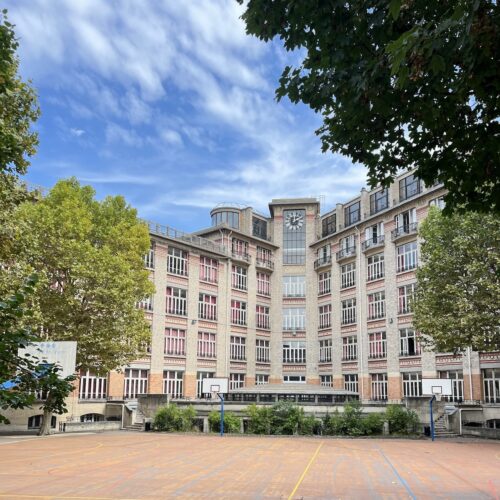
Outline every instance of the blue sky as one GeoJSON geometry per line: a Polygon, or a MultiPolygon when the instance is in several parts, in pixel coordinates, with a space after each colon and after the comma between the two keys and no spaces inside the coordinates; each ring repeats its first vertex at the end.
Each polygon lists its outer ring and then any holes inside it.
{"type": "Polygon", "coordinates": [[[24,78],[31,78],[39,94],[42,116],[37,125],[40,135],[40,147],[27,176],[28,181],[49,187],[59,179],[74,176],[95,188],[99,197],[122,193],[142,217],[185,230],[192,230],[209,225],[209,209],[220,202],[235,202],[251,206],[267,215],[267,202],[276,197],[324,196],[323,212],[356,195],[366,183],[366,169],[338,155],[321,153],[319,140],[313,133],[322,120],[305,106],[293,105],[287,101],[276,102],[274,92],[283,67],[298,60],[299,54],[286,53],[278,42],[266,44],[246,35],[240,18],[243,8],[234,0],[160,0],[150,1],[116,0],[7,0],[5,4],[20,40],[21,71],[24,78]]]}

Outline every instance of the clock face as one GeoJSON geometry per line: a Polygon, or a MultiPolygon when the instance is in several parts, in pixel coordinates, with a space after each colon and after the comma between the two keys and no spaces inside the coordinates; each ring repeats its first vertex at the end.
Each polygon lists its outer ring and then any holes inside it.
{"type": "Polygon", "coordinates": [[[292,230],[297,230],[301,228],[303,226],[304,222],[304,218],[303,214],[299,212],[292,211],[287,213],[285,220],[285,224],[288,229],[294,231],[292,230]]]}

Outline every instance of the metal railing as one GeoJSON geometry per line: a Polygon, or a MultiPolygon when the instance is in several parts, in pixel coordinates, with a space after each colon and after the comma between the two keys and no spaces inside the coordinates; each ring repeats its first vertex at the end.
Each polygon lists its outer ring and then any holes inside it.
{"type": "Polygon", "coordinates": [[[274,270],[274,263],[270,260],[268,260],[256,258],[256,267],[264,268],[270,270],[274,270]]]}
{"type": "Polygon", "coordinates": [[[417,221],[413,223],[407,224],[392,230],[391,235],[392,241],[394,241],[399,238],[403,236],[415,234],[417,231],[418,225],[417,221]]]}
{"type": "Polygon", "coordinates": [[[385,242],[385,236],[381,235],[362,242],[362,251],[366,251],[372,248],[383,246],[385,242]]]}
{"type": "Polygon", "coordinates": [[[327,265],[330,265],[332,261],[332,259],[331,255],[328,256],[320,257],[314,261],[314,269],[317,269],[327,265]]]}
{"type": "Polygon", "coordinates": [[[345,248],[336,253],[336,259],[337,261],[341,260],[345,258],[351,257],[356,255],[356,246],[350,246],[352,247],[345,248]]]}
{"type": "Polygon", "coordinates": [[[245,261],[245,262],[250,263],[251,257],[249,254],[245,253],[238,252],[232,251],[231,254],[234,259],[245,261]]]}

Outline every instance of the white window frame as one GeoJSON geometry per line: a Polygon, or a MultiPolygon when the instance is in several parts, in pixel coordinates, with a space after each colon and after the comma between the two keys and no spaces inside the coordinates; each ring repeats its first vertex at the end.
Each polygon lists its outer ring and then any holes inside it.
{"type": "Polygon", "coordinates": [[[306,341],[283,341],[282,347],[283,357],[283,364],[306,364],[306,341]]]}
{"type": "Polygon", "coordinates": [[[264,272],[258,272],[256,273],[257,281],[257,294],[263,295],[266,296],[270,296],[270,293],[271,279],[269,274],[264,272]]]}
{"type": "Polygon", "coordinates": [[[188,257],[189,255],[187,251],[174,247],[168,246],[167,267],[167,272],[171,274],[182,276],[188,276],[188,257]]]}
{"type": "Polygon", "coordinates": [[[305,325],[306,321],[305,316],[306,312],[304,307],[284,307],[283,310],[283,324],[282,326],[284,331],[301,331],[305,330],[305,325]]]}
{"type": "Polygon", "coordinates": [[[323,304],[318,306],[319,320],[319,329],[331,328],[332,318],[332,303],[327,304],[323,304]]]}
{"type": "Polygon", "coordinates": [[[187,316],[187,290],[181,288],[169,286],[167,288],[167,314],[174,315],[187,316]],[[169,289],[173,292],[170,294],[168,293],[169,289]]]}
{"type": "Polygon", "coordinates": [[[344,390],[352,392],[359,393],[359,385],[358,374],[344,374],[344,390]]]}
{"type": "Polygon", "coordinates": [[[197,398],[202,398],[205,396],[202,391],[203,389],[203,380],[206,378],[214,378],[215,376],[215,372],[199,372],[201,371],[197,372],[197,398]]]}
{"type": "Polygon", "coordinates": [[[422,376],[420,372],[403,372],[402,375],[403,397],[418,397],[422,396],[422,376]]]}
{"type": "Polygon", "coordinates": [[[371,225],[365,229],[365,237],[364,248],[367,249],[379,244],[383,243],[385,239],[384,228],[384,222],[380,222],[371,225]]]}
{"type": "Polygon", "coordinates": [[[378,319],[385,318],[386,313],[385,298],[385,291],[377,291],[379,292],[374,292],[367,295],[367,304],[368,320],[373,320],[378,319]]]}
{"type": "Polygon", "coordinates": [[[371,400],[387,400],[388,394],[388,390],[387,373],[371,373],[371,400]]]}
{"type": "Polygon", "coordinates": [[[342,361],[348,361],[357,360],[358,355],[358,351],[357,346],[358,346],[357,339],[357,335],[351,335],[342,338],[342,361]]]}
{"type": "Polygon", "coordinates": [[[400,344],[400,356],[419,356],[421,353],[421,348],[417,332],[412,328],[399,328],[400,344]],[[413,345],[413,349],[409,348],[413,345]]]}
{"type": "Polygon", "coordinates": [[[283,297],[305,297],[305,284],[306,280],[304,275],[287,275],[283,277],[283,297]]]}
{"type": "Polygon", "coordinates": [[[146,311],[153,311],[153,298],[149,296],[147,297],[146,297],[142,300],[136,303],[136,307],[139,309],[146,311]]]}
{"type": "Polygon", "coordinates": [[[184,375],[184,371],[174,370],[163,370],[163,393],[168,395],[173,398],[183,398],[184,375]]]}
{"type": "Polygon", "coordinates": [[[256,374],[256,385],[265,385],[269,384],[269,375],[267,374],[256,374]]]}
{"type": "Polygon", "coordinates": [[[326,375],[322,374],[324,375],[319,375],[320,381],[320,386],[325,387],[332,387],[333,385],[333,379],[332,375],[326,375]]]}
{"type": "Polygon", "coordinates": [[[217,312],[218,314],[217,305],[217,296],[200,292],[199,294],[198,311],[198,318],[213,321],[217,321],[217,312]]]}
{"type": "Polygon", "coordinates": [[[352,263],[345,264],[341,266],[341,289],[349,288],[356,286],[356,266],[355,262],[350,262],[352,263]]]}
{"type": "Polygon", "coordinates": [[[241,266],[233,264],[232,267],[232,288],[234,289],[246,291],[248,287],[248,271],[246,267],[241,266]]]}
{"type": "Polygon", "coordinates": [[[404,272],[418,268],[418,256],[417,241],[411,241],[398,246],[397,246],[396,250],[397,258],[397,273],[404,272]]]}
{"type": "Polygon", "coordinates": [[[246,361],[246,338],[242,336],[232,335],[230,337],[230,359],[234,361],[246,361]]]}
{"type": "Polygon", "coordinates": [[[320,272],[318,275],[318,295],[323,295],[331,293],[331,271],[327,271],[325,272],[320,272]]]}
{"type": "Polygon", "coordinates": [[[79,399],[84,400],[93,400],[106,399],[107,395],[107,377],[100,377],[93,374],[88,370],[80,374],[79,387],[79,399]]]}
{"type": "Polygon", "coordinates": [[[231,323],[237,325],[245,326],[247,323],[247,303],[243,301],[235,299],[231,299],[231,323]]]}
{"type": "Polygon", "coordinates": [[[294,383],[305,384],[306,382],[306,376],[304,375],[284,375],[283,378],[283,383],[288,384],[296,384],[294,383]]]}
{"type": "Polygon", "coordinates": [[[154,247],[151,247],[147,254],[144,257],[144,264],[146,268],[147,269],[154,270],[155,264],[155,252],[154,247]]]}
{"type": "Polygon", "coordinates": [[[147,369],[125,368],[124,385],[124,399],[136,399],[138,394],[146,394],[148,387],[149,370],[147,369]]]}
{"type": "Polygon", "coordinates": [[[356,298],[349,298],[341,301],[341,325],[355,324],[357,320],[356,298]]]}
{"type": "Polygon", "coordinates": [[[488,369],[482,369],[483,386],[484,394],[484,399],[485,403],[496,404],[500,403],[500,368],[490,368],[488,369]]]}
{"type": "Polygon", "coordinates": [[[263,363],[270,363],[270,341],[263,339],[256,339],[256,362],[263,363]]]}
{"type": "Polygon", "coordinates": [[[385,277],[385,258],[383,253],[378,253],[367,257],[367,281],[372,281],[380,279],[385,277]]]}
{"type": "Polygon", "coordinates": [[[323,339],[319,341],[319,361],[320,363],[325,362],[331,362],[332,360],[332,339],[323,339]]]}
{"type": "Polygon", "coordinates": [[[202,331],[198,331],[197,352],[197,358],[216,358],[217,349],[216,348],[216,333],[212,332],[202,331]]]}
{"type": "Polygon", "coordinates": [[[184,356],[186,352],[186,330],[184,329],[174,328],[169,327],[165,328],[164,341],[164,355],[184,356]]]}
{"type": "Polygon", "coordinates": [[[245,386],[245,374],[243,373],[230,373],[229,382],[229,390],[234,390],[242,388],[245,386]]]}
{"type": "Polygon", "coordinates": [[[212,283],[218,283],[218,269],[219,263],[218,261],[219,260],[204,256],[200,256],[200,281],[212,283]]]}
{"type": "Polygon", "coordinates": [[[382,359],[387,357],[387,336],[385,331],[379,331],[377,332],[372,332],[368,334],[369,342],[369,359],[382,359]]]}
{"type": "Polygon", "coordinates": [[[265,305],[257,304],[256,307],[256,328],[270,330],[270,307],[265,305]]]}
{"type": "Polygon", "coordinates": [[[259,246],[257,246],[256,256],[257,260],[263,263],[272,264],[272,251],[269,249],[259,246]]]}
{"type": "Polygon", "coordinates": [[[416,283],[409,284],[398,287],[398,314],[408,314],[412,312],[411,306],[411,302],[414,300],[416,291],[416,283]]]}

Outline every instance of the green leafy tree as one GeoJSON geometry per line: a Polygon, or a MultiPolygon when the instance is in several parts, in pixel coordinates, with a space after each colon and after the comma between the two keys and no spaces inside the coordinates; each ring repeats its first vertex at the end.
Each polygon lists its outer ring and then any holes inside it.
{"type": "MultiPolygon", "coordinates": [[[[225,411],[224,414],[224,433],[240,433],[240,419],[233,412],[225,411]]],[[[214,410],[210,412],[208,419],[211,432],[220,432],[220,411],[214,410]]]]}
{"type": "Polygon", "coordinates": [[[102,373],[122,366],[142,353],[150,340],[150,330],[141,310],[137,309],[136,302],[153,293],[154,288],[143,265],[143,256],[150,248],[148,228],[137,217],[136,211],[127,205],[123,197],[108,197],[100,202],[94,199],[94,189],[81,185],[74,179],[58,182],[47,196],[34,203],[23,203],[15,213],[16,220],[30,228],[30,232],[23,232],[18,238],[17,258],[39,274],[40,281],[33,298],[34,313],[30,323],[38,329],[40,340],[77,340],[77,367],[102,373]]]}
{"type": "Polygon", "coordinates": [[[271,434],[272,416],[272,408],[265,406],[257,406],[255,403],[247,407],[248,423],[248,432],[252,434],[271,434]]]}
{"type": "Polygon", "coordinates": [[[407,434],[416,432],[419,421],[418,416],[415,412],[399,405],[387,405],[385,418],[389,425],[389,430],[391,433],[402,434],[407,434]]]}
{"type": "Polygon", "coordinates": [[[196,416],[196,411],[191,405],[183,409],[174,404],[169,404],[159,408],[155,415],[153,422],[153,428],[156,430],[166,432],[188,432],[193,430],[194,426],[194,420],[196,416]]]}
{"type": "Polygon", "coordinates": [[[315,0],[249,0],[243,17],[248,32],[267,42],[278,36],[287,50],[296,50],[300,61],[295,67],[285,66],[276,94],[279,100],[286,96],[294,103],[302,102],[323,115],[323,125],[316,131],[322,141],[322,149],[346,155],[368,167],[371,185],[388,185],[400,169],[416,168],[417,175],[429,186],[440,180],[450,192],[446,198],[448,210],[458,207],[487,211],[500,211],[500,98],[500,10],[495,0],[375,0],[333,1],[315,0]]]}
{"type": "Polygon", "coordinates": [[[417,273],[418,282],[416,297],[413,303],[414,325],[421,334],[422,343],[440,352],[451,352],[462,351],[468,347],[480,351],[494,351],[500,349],[500,220],[499,216],[474,213],[456,214],[446,217],[437,209],[433,207],[418,231],[423,240],[420,251],[422,264],[417,273]]]}

